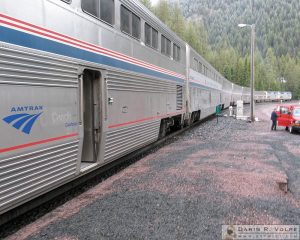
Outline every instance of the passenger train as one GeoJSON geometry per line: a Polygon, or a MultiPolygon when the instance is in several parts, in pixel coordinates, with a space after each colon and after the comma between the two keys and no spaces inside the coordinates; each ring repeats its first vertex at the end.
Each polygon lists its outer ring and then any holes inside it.
{"type": "MultiPolygon", "coordinates": [[[[225,108],[239,100],[250,103],[250,89],[236,85],[227,80],[193,49],[156,18],[152,13],[136,0],[25,0],[2,0],[0,4],[0,134],[0,215],[98,168],[153,142],[164,136],[170,128],[179,128],[213,114],[218,104],[225,108]]],[[[275,100],[292,97],[289,93],[263,92],[255,92],[255,101],[275,100]]]]}

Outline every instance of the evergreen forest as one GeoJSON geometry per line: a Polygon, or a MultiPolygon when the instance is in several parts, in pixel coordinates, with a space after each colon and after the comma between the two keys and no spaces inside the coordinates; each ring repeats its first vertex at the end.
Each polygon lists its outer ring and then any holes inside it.
{"type": "Polygon", "coordinates": [[[157,4],[153,6],[150,0],[140,0],[147,7],[163,22],[167,25],[180,37],[187,42],[196,50],[220,72],[224,76],[229,80],[243,86],[250,86],[250,39],[251,29],[247,27],[241,28],[238,27],[238,23],[255,24],[256,28],[255,71],[255,90],[293,91],[293,98],[300,99],[300,4],[299,0],[190,0],[159,0],[157,4]]]}

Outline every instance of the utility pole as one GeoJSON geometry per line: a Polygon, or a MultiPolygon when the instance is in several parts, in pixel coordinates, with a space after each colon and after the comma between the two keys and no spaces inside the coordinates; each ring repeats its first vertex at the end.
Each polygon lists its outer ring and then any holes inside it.
{"type": "Polygon", "coordinates": [[[251,78],[250,85],[251,91],[250,108],[250,121],[253,122],[255,121],[254,114],[254,79],[255,73],[254,65],[255,41],[255,24],[250,25],[248,24],[239,24],[237,25],[241,28],[246,27],[250,27],[251,29],[251,78]]]}
{"type": "Polygon", "coordinates": [[[254,81],[255,69],[254,62],[255,44],[255,24],[252,24],[251,27],[251,84],[250,85],[251,89],[251,95],[250,112],[250,116],[251,122],[253,122],[255,121],[254,116],[254,81]]]}

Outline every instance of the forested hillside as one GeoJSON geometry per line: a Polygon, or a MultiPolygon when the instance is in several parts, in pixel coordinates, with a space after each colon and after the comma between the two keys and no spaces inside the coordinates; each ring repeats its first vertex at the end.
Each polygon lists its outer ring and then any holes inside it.
{"type": "Polygon", "coordinates": [[[150,0],[142,0],[154,13],[174,31],[205,57],[208,61],[228,79],[244,86],[249,86],[250,76],[250,28],[237,28],[238,23],[256,24],[255,84],[257,90],[288,90],[293,91],[294,96],[300,97],[300,0],[201,0],[180,0],[180,6],[176,3],[177,1],[160,0],[156,6],[151,6],[150,0]],[[278,80],[283,78],[288,82],[282,83],[278,80]]]}
{"type": "Polygon", "coordinates": [[[247,31],[243,31],[237,27],[237,23],[246,23],[250,24],[255,23],[257,30],[256,32],[257,36],[256,43],[259,51],[265,56],[267,52],[268,48],[273,48],[276,56],[286,55],[288,53],[292,56],[299,56],[300,52],[300,4],[299,0],[241,0],[237,1],[233,0],[181,0],[182,11],[185,17],[195,19],[203,19],[205,25],[209,31],[209,43],[214,47],[218,46],[222,42],[222,38],[227,37],[231,45],[235,47],[239,52],[244,54],[248,51],[249,43],[247,36],[247,31]]]}

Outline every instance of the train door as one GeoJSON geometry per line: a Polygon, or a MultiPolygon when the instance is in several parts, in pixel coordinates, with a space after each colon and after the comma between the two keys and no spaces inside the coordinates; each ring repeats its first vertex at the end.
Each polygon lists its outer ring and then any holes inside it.
{"type": "Polygon", "coordinates": [[[101,99],[101,90],[100,86],[101,74],[99,71],[85,70],[82,77],[81,86],[82,87],[81,94],[82,108],[81,106],[83,139],[82,146],[82,157],[81,155],[82,162],[92,163],[96,162],[99,154],[101,134],[101,99]]]}

